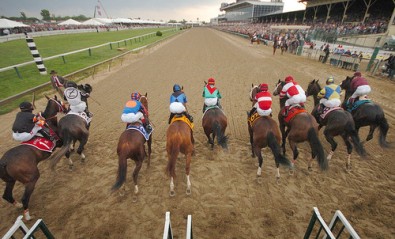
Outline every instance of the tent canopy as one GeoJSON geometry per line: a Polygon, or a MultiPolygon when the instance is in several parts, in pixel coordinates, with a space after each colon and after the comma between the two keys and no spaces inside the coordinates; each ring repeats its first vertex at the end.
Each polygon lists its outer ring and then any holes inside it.
{"type": "Polygon", "coordinates": [[[82,22],[82,25],[99,26],[101,26],[105,25],[105,24],[94,19],[89,19],[89,20],[82,22]]]}
{"type": "Polygon", "coordinates": [[[29,27],[31,26],[18,22],[7,19],[1,18],[0,21],[0,28],[7,28],[24,27],[29,27]]]}
{"type": "Polygon", "coordinates": [[[68,20],[62,22],[57,25],[81,25],[81,23],[72,19],[68,19],[68,20]]]}

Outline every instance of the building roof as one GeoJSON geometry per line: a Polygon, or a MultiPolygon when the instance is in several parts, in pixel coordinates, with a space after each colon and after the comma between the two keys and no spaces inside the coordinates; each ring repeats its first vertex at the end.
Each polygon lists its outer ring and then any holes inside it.
{"type": "Polygon", "coordinates": [[[233,9],[231,8],[239,7],[245,5],[245,6],[252,5],[258,5],[267,6],[274,5],[272,6],[280,5],[280,6],[285,4],[282,2],[269,2],[251,1],[242,1],[244,2],[239,2],[230,4],[225,6],[223,6],[219,9],[222,11],[227,10],[233,9]]]}

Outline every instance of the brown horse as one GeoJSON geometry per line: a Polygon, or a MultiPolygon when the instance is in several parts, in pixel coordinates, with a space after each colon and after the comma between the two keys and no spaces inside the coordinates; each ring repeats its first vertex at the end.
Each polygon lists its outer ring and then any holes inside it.
{"type": "Polygon", "coordinates": [[[260,44],[260,40],[258,36],[257,35],[255,39],[254,40],[253,34],[249,33],[248,34],[248,35],[250,39],[251,44],[253,44],[253,42],[255,42],[259,45],[260,44]]]}
{"type": "MultiPolygon", "coordinates": [[[[276,166],[276,178],[278,183],[280,178],[279,165],[281,164],[290,166],[290,162],[285,156],[281,154],[281,148],[280,146],[281,138],[277,123],[269,116],[260,117],[253,122],[248,124],[248,128],[250,137],[250,141],[252,153],[252,157],[258,156],[258,167],[257,176],[261,178],[262,166],[263,162],[262,151],[261,153],[262,148],[269,147],[273,153],[276,166]]],[[[255,106],[255,96],[258,91],[258,86],[252,86],[250,93],[250,99],[255,106]]],[[[247,118],[250,120],[250,117],[247,118]]]]}
{"type": "Polygon", "coordinates": [[[191,127],[187,123],[180,120],[177,120],[170,124],[168,128],[166,133],[167,137],[166,147],[168,159],[168,163],[166,168],[166,172],[170,179],[170,196],[175,196],[174,183],[174,179],[176,176],[175,170],[176,164],[177,159],[180,152],[186,156],[186,168],[185,166],[186,173],[187,185],[186,194],[189,195],[191,194],[191,184],[189,176],[190,174],[190,166],[192,154],[194,153],[194,144],[193,133],[191,127]]]}
{"type": "MultiPolygon", "coordinates": [[[[367,126],[371,127],[368,134],[366,140],[367,141],[372,140],[374,131],[378,126],[380,131],[379,136],[379,143],[382,148],[386,148],[390,146],[386,139],[387,134],[389,127],[388,123],[385,117],[383,109],[378,105],[372,102],[368,102],[370,103],[365,103],[361,105],[356,109],[351,111],[355,124],[356,131],[358,132],[361,127],[367,126]]],[[[342,105],[343,109],[347,109],[346,104],[353,93],[351,89],[351,82],[354,77],[346,77],[346,79],[342,81],[341,86],[346,92],[344,101],[342,105]]]]}
{"type": "MultiPolygon", "coordinates": [[[[145,145],[146,140],[148,145],[148,168],[150,165],[152,136],[151,133],[147,141],[145,138],[141,133],[136,130],[126,129],[121,135],[119,139],[117,148],[118,160],[118,169],[117,178],[115,183],[112,188],[112,191],[118,190],[125,183],[127,172],[127,159],[131,159],[135,161],[135,167],[133,173],[133,181],[135,185],[133,201],[135,202],[137,201],[138,187],[138,175],[141,168],[144,160],[146,156],[145,145]]],[[[147,93],[141,96],[140,101],[147,111],[148,113],[148,102],[147,93]]],[[[136,122],[131,125],[140,126],[141,124],[140,122],[136,122]]]]}
{"type": "Polygon", "coordinates": [[[227,136],[225,136],[225,132],[227,125],[227,117],[219,107],[210,107],[212,108],[208,108],[204,114],[202,121],[202,125],[205,133],[208,139],[208,143],[211,144],[211,149],[215,148],[214,147],[214,142],[216,135],[217,137],[217,141],[220,146],[224,149],[227,149],[227,136]]]}
{"type": "MultiPolygon", "coordinates": [[[[297,143],[308,141],[310,145],[311,151],[311,158],[308,162],[308,169],[311,170],[312,162],[313,158],[317,158],[318,163],[321,170],[327,170],[328,166],[328,162],[326,157],[321,143],[318,137],[318,125],[314,117],[310,114],[306,112],[297,114],[287,125],[282,114],[280,110],[278,117],[280,126],[280,130],[282,135],[282,145],[284,155],[285,153],[285,143],[287,136],[291,148],[293,152],[293,160],[292,165],[293,165],[299,154],[297,147],[297,143]],[[284,129],[287,127],[287,130],[284,129]]],[[[279,95],[282,89],[286,82],[279,80],[272,95],[279,95]]],[[[280,107],[282,110],[285,105],[286,97],[280,99],[280,107]]]]}
{"type": "MultiPolygon", "coordinates": [[[[59,136],[63,141],[63,145],[61,149],[54,154],[51,158],[51,168],[53,169],[59,161],[64,154],[69,161],[69,169],[72,170],[74,166],[73,162],[70,157],[71,151],[73,152],[76,141],[79,141],[79,146],[77,152],[80,156],[82,164],[84,163],[86,158],[83,152],[85,146],[88,140],[89,134],[89,125],[86,120],[78,115],[69,113],[59,120],[59,136]]],[[[92,87],[88,84],[86,84],[87,87],[80,85],[78,89],[86,91],[86,93],[91,93],[92,87]]],[[[87,99],[83,99],[83,100],[87,102],[87,99]]]]}
{"type": "MultiPolygon", "coordinates": [[[[3,198],[10,203],[19,208],[23,207],[24,211],[23,213],[26,220],[30,220],[31,218],[29,211],[29,201],[40,175],[38,167],[37,168],[38,163],[48,158],[51,154],[50,152],[42,151],[32,146],[19,144],[18,146],[12,148],[6,152],[0,160],[0,178],[6,183],[6,187],[4,191],[3,198]],[[13,198],[13,189],[16,181],[22,182],[26,188],[22,197],[22,205],[13,198]]],[[[53,132],[57,132],[57,118],[56,116],[58,112],[64,112],[65,108],[62,102],[58,101],[56,96],[52,99],[47,98],[48,102],[44,112],[42,115],[46,118],[46,124],[53,132]]]]}
{"type": "Polygon", "coordinates": [[[306,96],[313,96],[315,106],[312,112],[312,114],[317,120],[321,126],[326,126],[324,132],[325,137],[327,141],[331,144],[331,151],[326,159],[330,160],[331,159],[337,147],[337,143],[333,140],[335,136],[341,136],[346,145],[347,149],[348,157],[346,163],[346,169],[351,171],[351,155],[353,147],[352,146],[353,144],[359,156],[366,157],[366,152],[361,143],[358,134],[355,129],[355,125],[351,113],[342,109],[329,112],[327,116],[323,119],[320,119],[320,115],[318,114],[317,109],[319,105],[319,101],[318,94],[321,90],[318,80],[314,80],[309,83],[306,93],[306,96]]]}

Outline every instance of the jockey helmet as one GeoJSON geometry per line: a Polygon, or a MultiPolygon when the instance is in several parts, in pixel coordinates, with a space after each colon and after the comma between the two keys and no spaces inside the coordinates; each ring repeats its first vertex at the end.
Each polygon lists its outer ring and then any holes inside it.
{"type": "Polygon", "coordinates": [[[135,92],[131,94],[131,99],[134,100],[139,100],[141,96],[140,94],[141,93],[135,92]]]}
{"type": "Polygon", "coordinates": [[[27,101],[23,102],[19,105],[20,110],[23,112],[32,112],[33,110],[33,105],[29,102],[25,102],[27,101]]]}
{"type": "Polygon", "coordinates": [[[181,91],[181,87],[177,84],[176,83],[173,87],[173,92],[181,91]]]}
{"type": "Polygon", "coordinates": [[[215,83],[215,79],[213,78],[209,78],[208,81],[209,86],[210,85],[214,85],[215,83]]]}
{"type": "Polygon", "coordinates": [[[76,83],[72,81],[68,81],[66,84],[66,88],[71,87],[77,88],[78,87],[76,83]]]}
{"type": "Polygon", "coordinates": [[[285,79],[286,84],[287,83],[295,81],[294,80],[292,76],[287,76],[285,79]]]}
{"type": "Polygon", "coordinates": [[[261,84],[260,85],[260,90],[263,91],[268,91],[268,84],[263,83],[261,84]]]}
{"type": "Polygon", "coordinates": [[[361,72],[358,71],[354,73],[354,77],[361,77],[361,75],[362,77],[361,72]]]}
{"type": "Polygon", "coordinates": [[[335,82],[333,76],[331,76],[327,78],[326,82],[327,86],[329,84],[333,84],[335,82]]]}

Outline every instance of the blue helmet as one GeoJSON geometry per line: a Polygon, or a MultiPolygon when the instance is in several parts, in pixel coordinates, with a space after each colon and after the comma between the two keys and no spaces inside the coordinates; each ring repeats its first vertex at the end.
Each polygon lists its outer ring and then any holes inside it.
{"type": "Polygon", "coordinates": [[[180,85],[176,84],[173,86],[173,92],[181,91],[181,89],[180,85]]]}

